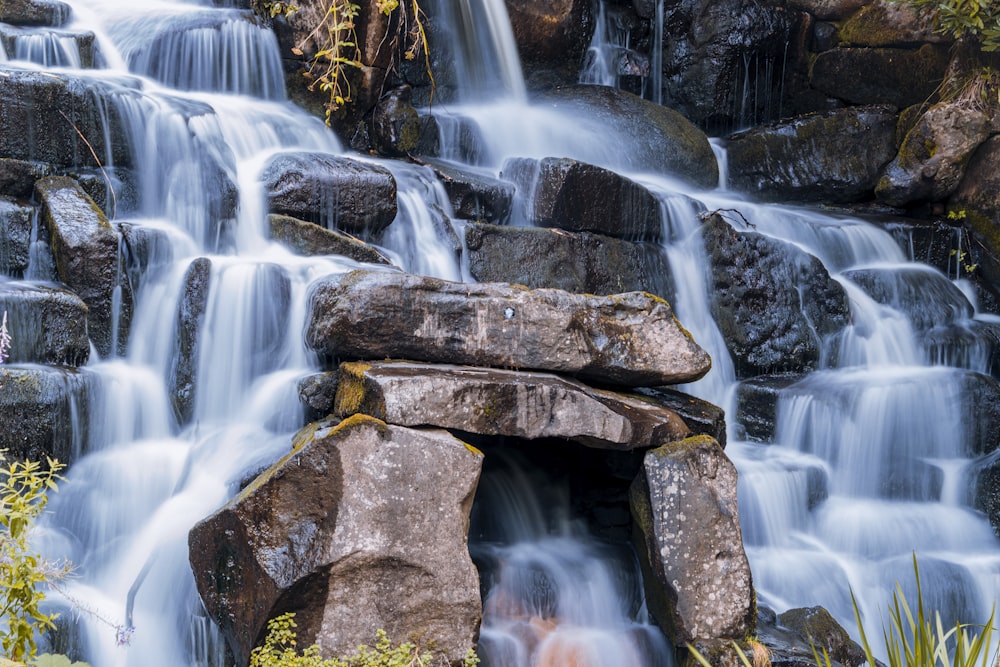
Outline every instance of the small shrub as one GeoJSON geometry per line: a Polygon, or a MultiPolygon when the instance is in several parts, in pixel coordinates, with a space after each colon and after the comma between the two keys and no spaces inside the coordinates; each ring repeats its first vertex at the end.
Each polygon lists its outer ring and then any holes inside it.
{"type": "Polygon", "coordinates": [[[938,31],[955,39],[975,42],[985,51],[997,51],[1000,47],[1000,3],[996,0],[894,0],[895,2],[913,6],[923,11],[933,12],[935,24],[938,31]]]}
{"type": "MultiPolygon", "coordinates": [[[[430,667],[447,662],[428,651],[423,651],[413,642],[405,642],[393,647],[384,630],[379,629],[376,634],[376,641],[373,647],[361,645],[353,655],[330,659],[323,659],[316,644],[309,646],[300,653],[297,649],[296,626],[293,613],[287,613],[270,620],[267,625],[267,634],[263,644],[253,649],[248,667],[430,667]]],[[[463,663],[464,667],[475,667],[480,661],[470,648],[463,663]]]]}

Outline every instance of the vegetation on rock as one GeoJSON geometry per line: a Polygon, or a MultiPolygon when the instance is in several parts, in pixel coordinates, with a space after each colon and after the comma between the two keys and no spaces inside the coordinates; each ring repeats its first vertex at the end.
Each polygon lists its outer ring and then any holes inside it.
{"type": "Polygon", "coordinates": [[[911,5],[923,11],[933,12],[937,30],[957,40],[971,41],[977,44],[985,51],[990,52],[1000,50],[1000,3],[996,0],[894,0],[902,3],[911,5]]]}

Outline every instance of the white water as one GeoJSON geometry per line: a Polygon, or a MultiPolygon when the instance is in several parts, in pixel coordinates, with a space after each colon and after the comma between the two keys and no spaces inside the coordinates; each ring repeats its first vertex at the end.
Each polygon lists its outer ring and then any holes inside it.
{"type": "MultiPolygon", "coordinates": [[[[201,610],[187,562],[186,531],[232,495],[239,483],[284,452],[301,419],[293,386],[313,365],[301,342],[305,290],[315,277],[352,268],[353,262],[295,257],[265,239],[264,200],[257,176],[273,153],[298,148],[340,153],[339,143],[321,124],[282,101],[276,72],[245,59],[274,53],[270,34],[229,21],[240,13],[165,1],[135,7],[135,0],[73,0],[81,26],[98,32],[111,75],[145,74],[141,92],[123,89],[120,105],[131,112],[128,130],[136,145],[141,196],[136,210],[118,212],[154,237],[160,252],[142,280],[127,358],[91,362],[101,388],[89,421],[91,453],[76,464],[56,501],[45,539],[49,552],[77,562],[80,575],[65,587],[72,600],[93,612],[79,615],[81,649],[95,667],[222,665],[222,644],[201,610]],[[211,259],[211,282],[192,423],[176,424],[165,380],[174,361],[175,315],[188,265],[199,255],[211,259]],[[240,187],[238,215],[222,231],[206,176],[219,167],[240,187]],[[182,54],[170,63],[143,60],[142,51],[160,38],[163,53],[182,54]],[[119,647],[109,624],[136,627],[131,646],[119,647]],[[182,36],[163,37],[173,25],[186,27],[182,36]],[[133,30],[138,13],[145,29],[133,30]]],[[[728,451],[741,469],[741,504],[746,541],[761,601],[780,611],[791,606],[822,604],[850,624],[849,586],[857,593],[874,637],[894,580],[908,577],[911,550],[921,558],[929,603],[967,621],[984,620],[1000,586],[1000,549],[984,519],[964,506],[956,476],[968,463],[958,409],[958,371],[932,367],[907,317],[870,299],[844,279],[852,303],[853,323],[830,343],[837,364],[791,388],[781,400],[779,433],[771,446],[731,440],[728,451]],[[817,479],[825,483],[829,498],[815,499],[817,479]]],[[[624,139],[600,141],[609,131],[550,109],[528,107],[501,1],[450,3],[462,42],[465,87],[448,112],[479,127],[481,152],[473,157],[449,154],[495,171],[509,156],[568,156],[621,169],[624,139]]],[[[551,636],[594,655],[589,664],[617,664],[657,635],[627,606],[608,602],[629,597],[610,583],[597,598],[598,613],[616,609],[614,616],[586,615],[579,580],[603,581],[619,563],[574,523],[530,520],[496,538],[492,557],[549,569],[554,580],[572,571],[558,612],[528,615],[572,620],[551,636]]],[[[716,370],[689,390],[728,407],[736,376],[710,313],[697,209],[676,182],[663,174],[631,174],[662,195],[667,253],[679,291],[674,304],[680,319],[712,354],[716,370]]],[[[737,207],[764,233],[785,239],[820,257],[833,273],[862,266],[902,265],[905,257],[887,234],[861,221],[748,203],[724,193],[692,193],[710,209],[737,207]]],[[[400,183],[400,215],[386,238],[387,252],[408,270],[449,277],[462,275],[454,252],[428,236],[449,211],[425,170],[390,164],[400,183]]],[[[489,599],[483,636],[498,652],[527,650],[511,629],[518,617],[489,599]]],[[[533,515],[561,504],[548,498],[519,511],[499,502],[501,516],[533,515]]],[[[638,657],[632,665],[656,664],[638,657]]]]}

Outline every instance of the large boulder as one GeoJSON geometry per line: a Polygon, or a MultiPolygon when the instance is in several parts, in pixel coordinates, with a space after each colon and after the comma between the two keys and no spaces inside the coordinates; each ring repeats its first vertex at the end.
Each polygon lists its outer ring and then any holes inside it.
{"type": "Polygon", "coordinates": [[[0,0],[0,22],[23,26],[51,26],[56,27],[65,24],[70,18],[72,13],[70,5],[58,0],[0,0]]]}
{"type": "Polygon", "coordinates": [[[36,182],[35,195],[41,206],[40,219],[49,231],[59,279],[81,297],[88,308],[87,323],[90,337],[100,355],[123,354],[126,348],[133,304],[132,291],[120,259],[121,237],[104,214],[75,181],[67,177],[52,176],[36,182]]]}
{"type": "Polygon", "coordinates": [[[984,112],[959,105],[942,103],[933,106],[923,114],[904,139],[898,154],[886,168],[875,190],[876,197],[881,201],[892,206],[901,206],[916,202],[944,200],[956,190],[964,175],[967,166],[974,152],[989,136],[989,118],[984,112]]]}
{"type": "Polygon", "coordinates": [[[749,564],[743,546],[737,508],[737,470],[716,441],[708,436],[696,436],[646,452],[642,470],[630,490],[630,502],[635,523],[635,543],[643,570],[649,610],[677,647],[699,639],[743,639],[753,632],[755,621],[755,596],[749,564]]]}
{"type": "Polygon", "coordinates": [[[609,145],[629,146],[628,152],[619,158],[633,170],[665,174],[676,177],[700,188],[713,189],[718,183],[718,164],[706,134],[678,112],[618,89],[601,86],[568,86],[547,93],[541,103],[580,114],[600,132],[609,145]]]}
{"type": "Polygon", "coordinates": [[[0,364],[0,411],[3,415],[3,427],[0,431],[0,450],[7,449],[9,458],[44,462],[48,456],[65,463],[72,463],[86,448],[85,435],[87,430],[83,415],[88,414],[88,385],[86,376],[80,372],[66,367],[31,366],[25,368],[0,364]]]}
{"type": "Polygon", "coordinates": [[[576,83],[594,28],[594,22],[590,2],[586,0],[505,0],[508,15],[522,65],[529,85],[546,88],[576,83]]]}
{"type": "Polygon", "coordinates": [[[328,229],[312,222],[303,221],[290,216],[275,214],[270,214],[268,220],[271,238],[297,254],[308,256],[325,255],[339,255],[361,262],[377,264],[391,264],[387,257],[374,246],[359,240],[352,236],[328,229]]]}
{"type": "Polygon", "coordinates": [[[264,169],[261,178],[267,192],[271,212],[287,215],[346,232],[364,239],[375,238],[394,220],[397,210],[395,179],[388,170],[380,166],[350,158],[320,153],[303,153],[282,153],[271,159],[264,169]]]}
{"type": "Polygon", "coordinates": [[[729,187],[770,201],[853,202],[870,196],[878,182],[882,169],[896,154],[896,114],[887,107],[858,107],[812,114],[759,127],[730,136],[729,145],[729,187]]]}
{"type": "Polygon", "coordinates": [[[820,260],[794,245],[754,232],[738,232],[716,213],[703,223],[702,234],[711,265],[711,275],[715,297],[712,301],[712,311],[734,360],[738,376],[744,378],[768,373],[797,372],[815,368],[819,362],[824,338],[837,332],[849,322],[849,302],[843,287],[830,276],[820,260]]]}
{"type": "Polygon", "coordinates": [[[35,211],[33,207],[19,203],[12,199],[0,195],[0,274],[17,278],[22,277],[28,268],[32,222],[35,211]]]}
{"type": "Polygon", "coordinates": [[[33,162],[43,162],[57,167],[100,166],[99,162],[121,166],[129,165],[132,157],[128,137],[113,97],[122,92],[120,80],[102,82],[97,79],[76,77],[63,71],[56,75],[36,70],[8,68],[3,70],[0,82],[0,157],[33,162]]]}
{"type": "Polygon", "coordinates": [[[434,364],[402,362],[358,362],[341,364],[335,411],[341,418],[360,412],[393,424],[408,426],[433,426],[485,435],[508,436],[527,439],[558,438],[580,442],[586,446],[603,449],[628,450],[652,447],[686,437],[690,431],[678,414],[659,405],[650,398],[591,388],[576,381],[549,374],[434,364]]]}
{"type": "Polygon", "coordinates": [[[887,104],[902,108],[923,102],[932,97],[943,80],[950,56],[947,45],[925,45],[918,49],[876,48],[835,48],[818,54],[812,67],[810,82],[814,88],[850,104],[866,105],[875,104],[887,104]]]}
{"type": "Polygon", "coordinates": [[[324,422],[310,425],[296,436],[293,450],[215,514],[196,525],[189,534],[190,558],[198,589],[210,617],[219,625],[237,664],[245,664],[269,617],[294,611],[300,645],[318,644],[325,658],[351,653],[361,643],[371,644],[376,629],[383,629],[394,644],[417,635],[454,665],[476,641],[481,615],[479,578],[468,552],[469,515],[481,468],[482,454],[443,431],[406,429],[360,415],[340,423],[324,422]]]}
{"type": "Polygon", "coordinates": [[[397,358],[515,369],[547,370],[618,385],[637,386],[683,383],[703,376],[712,365],[709,357],[678,324],[667,301],[645,293],[635,292],[604,297],[579,295],[551,289],[530,290],[503,284],[464,284],[402,273],[357,271],[320,280],[313,288],[307,334],[307,344],[325,359],[374,359],[397,358]]]}
{"type": "Polygon", "coordinates": [[[87,362],[90,351],[90,343],[87,333],[87,307],[81,299],[70,291],[49,285],[14,282],[0,282],[0,314],[6,313],[10,335],[14,343],[10,351],[9,362],[16,363],[60,364],[70,366],[80,366],[87,362]]]}
{"type": "Polygon", "coordinates": [[[645,291],[667,298],[671,295],[670,270],[662,246],[648,243],[635,243],[592,233],[571,234],[557,229],[470,224],[464,229],[470,273],[477,281],[517,283],[532,288],[556,288],[572,292],[603,295],[631,291],[645,291]]]}
{"type": "Polygon", "coordinates": [[[510,158],[501,167],[501,178],[514,183],[523,202],[525,219],[531,224],[540,227],[553,227],[575,232],[587,231],[629,240],[658,242],[661,238],[662,226],[659,200],[650,190],[636,182],[613,171],[568,158],[510,158]]]}

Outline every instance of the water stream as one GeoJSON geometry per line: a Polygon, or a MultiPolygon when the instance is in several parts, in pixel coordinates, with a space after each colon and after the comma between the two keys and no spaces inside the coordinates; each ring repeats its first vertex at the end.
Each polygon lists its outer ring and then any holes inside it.
{"type": "MultiPolygon", "coordinates": [[[[96,31],[107,86],[127,78],[117,97],[139,165],[136,202],[121,202],[117,216],[151,239],[126,355],[89,364],[97,396],[88,415],[90,452],[75,464],[46,524],[44,550],[77,563],[79,575],[66,584],[66,609],[80,608],[76,648],[96,667],[218,667],[224,663],[222,642],[201,608],[188,563],[186,533],[197,520],[215,510],[247,479],[287,450],[291,434],[303,423],[294,382],[316,366],[301,341],[307,288],[317,277],[356,268],[354,261],[295,256],[267,239],[260,172],[271,155],[295,149],[342,154],[342,146],[322,124],[285,101],[275,38],[241,11],[179,0],[72,0],[78,28],[96,31]],[[166,381],[175,358],[176,312],[195,260],[210,273],[191,422],[178,423],[166,381]],[[222,227],[215,224],[224,205],[212,183],[212,165],[220,166],[239,188],[236,215],[222,227]],[[130,645],[119,647],[115,631],[135,628],[130,645]]],[[[678,290],[674,305],[680,319],[714,358],[714,371],[686,389],[721,405],[734,417],[735,371],[712,316],[698,211],[737,207],[762,233],[786,240],[819,257],[851,295],[852,323],[825,343],[825,368],[789,386],[780,399],[777,433],[770,444],[742,441],[733,427],[728,452],[741,470],[740,498],[744,535],[761,602],[777,609],[822,603],[847,625],[852,624],[849,590],[853,588],[874,634],[894,581],[906,578],[913,549],[921,559],[928,602],[953,618],[984,620],[1000,589],[1000,545],[983,517],[969,508],[962,490],[970,460],[961,408],[966,370],[987,371],[979,342],[930,350],[919,334],[931,328],[968,325],[968,315],[948,310],[956,295],[945,275],[915,267],[888,233],[861,220],[792,208],[756,205],[723,190],[696,193],[661,174],[634,173],[623,160],[622,140],[580,118],[529,105],[502,1],[437,0],[435,8],[452,24],[467,84],[445,113],[479,128],[480,152],[470,157],[442,136],[445,156],[495,174],[507,157],[569,156],[623,171],[657,192],[663,204],[664,246],[678,290]],[[910,275],[926,303],[914,306],[906,280],[899,279],[897,302],[877,304],[849,279],[860,268],[910,275]]],[[[514,463],[484,478],[483,502],[494,509],[478,553],[501,573],[486,599],[483,646],[488,665],[526,666],[532,651],[544,663],[549,650],[580,657],[580,665],[670,665],[669,649],[643,616],[634,581],[622,583],[623,557],[567,516],[565,500],[514,463]],[[531,599],[522,583],[541,572],[552,597],[531,599]],[[548,639],[527,643],[523,627],[532,625],[548,639]]],[[[459,259],[438,234],[434,216],[451,215],[446,199],[428,168],[385,161],[399,184],[400,212],[385,239],[386,253],[405,270],[452,279],[464,277],[459,259]]],[[[77,67],[71,54],[57,58],[51,42],[6,56],[50,67],[77,67]]]]}

